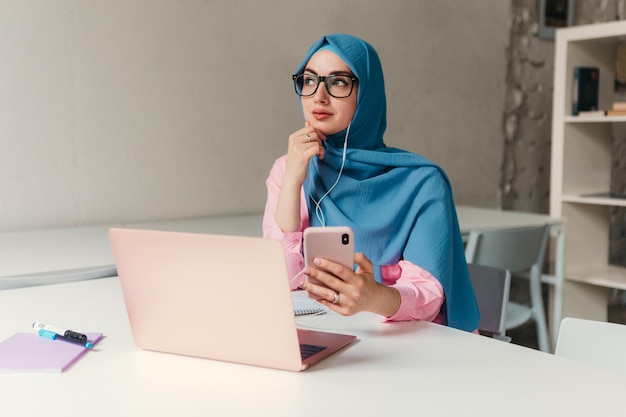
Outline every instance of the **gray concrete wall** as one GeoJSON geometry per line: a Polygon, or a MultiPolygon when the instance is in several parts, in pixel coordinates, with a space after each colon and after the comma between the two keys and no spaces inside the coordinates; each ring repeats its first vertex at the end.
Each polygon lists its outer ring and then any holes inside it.
{"type": "Polygon", "coordinates": [[[116,221],[151,220],[262,211],[265,198],[264,179],[274,159],[285,152],[287,136],[303,123],[290,77],[309,45],[326,32],[347,32],[365,38],[377,48],[384,64],[388,93],[388,144],[423,154],[443,166],[451,178],[458,203],[497,207],[503,146],[501,122],[505,96],[506,50],[509,39],[510,3],[499,0],[367,0],[321,0],[314,3],[285,0],[111,0],[107,1],[43,0],[0,0],[0,206],[0,231],[91,224],[116,221]]]}

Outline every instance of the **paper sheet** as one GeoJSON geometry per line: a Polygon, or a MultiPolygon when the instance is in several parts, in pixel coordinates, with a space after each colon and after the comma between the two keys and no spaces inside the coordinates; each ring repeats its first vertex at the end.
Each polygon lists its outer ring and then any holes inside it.
{"type": "MultiPolygon", "coordinates": [[[[17,333],[0,343],[0,373],[59,373],[63,372],[87,351],[92,350],[78,344],[59,340],[50,340],[40,336],[35,331],[26,333],[17,333]]],[[[103,338],[103,333],[85,333],[94,346],[103,338]]]]}

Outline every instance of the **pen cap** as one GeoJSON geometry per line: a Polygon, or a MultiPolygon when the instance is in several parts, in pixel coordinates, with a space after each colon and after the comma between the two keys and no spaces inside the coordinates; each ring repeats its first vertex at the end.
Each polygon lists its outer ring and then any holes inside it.
{"type": "Polygon", "coordinates": [[[56,333],[49,331],[41,329],[38,331],[39,336],[52,340],[55,340],[57,335],[56,333]]]}
{"type": "Polygon", "coordinates": [[[79,333],[69,330],[68,330],[62,335],[64,336],[69,339],[70,339],[81,342],[87,342],[87,336],[83,334],[79,333]]]}

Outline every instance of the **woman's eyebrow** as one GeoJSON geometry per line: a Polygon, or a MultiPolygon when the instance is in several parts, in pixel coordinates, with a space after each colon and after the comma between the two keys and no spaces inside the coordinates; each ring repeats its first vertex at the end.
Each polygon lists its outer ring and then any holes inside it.
{"type": "MultiPolygon", "coordinates": [[[[335,71],[333,71],[328,75],[345,75],[353,77],[355,76],[351,71],[339,70],[335,71]]],[[[316,71],[311,69],[307,67],[303,68],[303,72],[306,72],[311,73],[315,75],[319,75],[316,71]]]]}

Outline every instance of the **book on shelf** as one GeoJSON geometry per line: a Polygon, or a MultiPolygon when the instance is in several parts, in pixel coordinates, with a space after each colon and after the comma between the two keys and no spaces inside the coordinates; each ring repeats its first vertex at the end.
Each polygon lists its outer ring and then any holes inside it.
{"type": "Polygon", "coordinates": [[[590,110],[588,111],[579,111],[577,116],[583,118],[588,117],[603,117],[607,114],[605,110],[590,110]]]}
{"type": "Polygon", "coordinates": [[[626,116],[626,110],[616,110],[610,109],[606,111],[606,115],[609,116],[626,116]]]}
{"type": "Polygon", "coordinates": [[[614,92],[622,92],[626,91],[626,43],[620,43],[617,48],[617,54],[615,66],[615,73],[614,92]]]}
{"type": "Polygon", "coordinates": [[[572,98],[572,114],[577,116],[580,111],[589,111],[598,110],[599,78],[599,69],[595,67],[574,67],[574,82],[572,98]]]}
{"type": "Polygon", "coordinates": [[[622,110],[626,111],[626,101],[615,101],[617,102],[613,102],[611,109],[614,110],[622,110]]]}

